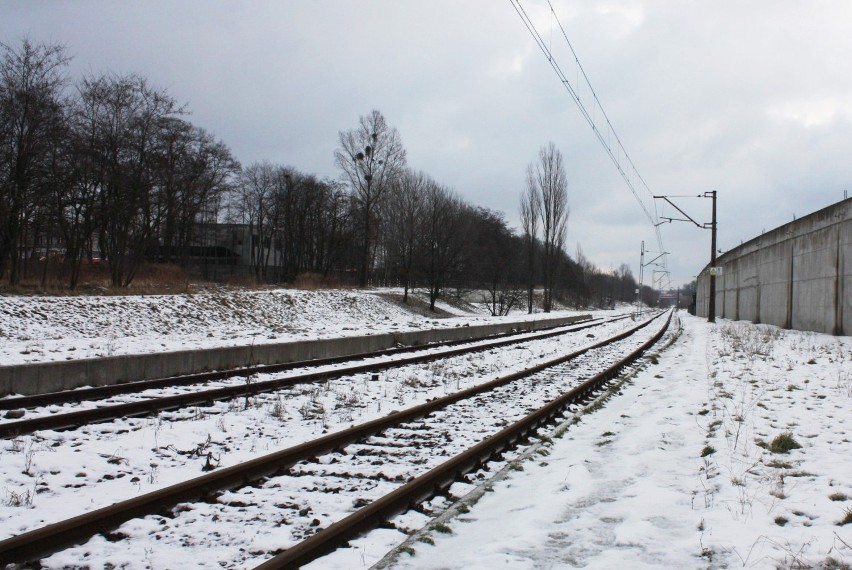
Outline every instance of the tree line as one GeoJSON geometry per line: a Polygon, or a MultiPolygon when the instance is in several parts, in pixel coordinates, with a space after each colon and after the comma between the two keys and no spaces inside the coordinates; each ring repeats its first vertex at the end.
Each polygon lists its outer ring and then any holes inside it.
{"type": "Polygon", "coordinates": [[[206,229],[221,223],[239,224],[251,238],[248,268],[258,282],[287,283],[308,272],[341,283],[401,286],[405,300],[414,288],[426,292],[432,309],[437,299],[451,291],[478,289],[494,315],[525,304],[533,311],[534,296],[547,312],[558,301],[576,306],[634,299],[636,283],[626,264],[616,272],[601,271],[578,253],[574,260],[565,253],[564,243],[568,212],[564,161],[553,143],[541,149],[538,162],[531,163],[521,203],[522,234],[510,228],[503,213],[467,203],[456,191],[408,165],[400,133],[376,109],[360,118],[356,128],[341,131],[333,159],[340,173],[339,180],[321,179],[290,166],[264,161],[241,166],[225,143],[187,119],[188,110],[166,91],[133,74],[88,75],[73,83],[65,75],[69,59],[63,46],[23,40],[18,47],[0,44],[0,278],[14,286],[33,268],[46,268],[56,250],[69,288],[77,287],[84,264],[100,258],[114,287],[128,287],[145,262],[159,261],[193,269],[193,249],[206,229]]]}

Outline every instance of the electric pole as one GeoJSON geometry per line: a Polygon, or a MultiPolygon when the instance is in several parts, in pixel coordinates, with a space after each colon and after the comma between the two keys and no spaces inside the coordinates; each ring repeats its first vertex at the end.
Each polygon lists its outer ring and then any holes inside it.
{"type": "Polygon", "coordinates": [[[659,224],[669,222],[678,221],[691,222],[698,228],[711,230],[711,245],[708,306],[708,322],[715,323],[716,272],[717,274],[716,261],[717,225],[717,191],[714,190],[694,197],[712,199],[712,217],[710,223],[699,223],[671,201],[670,198],[688,198],[694,196],[654,196],[655,199],[663,199],[679,212],[685,216],[685,220],[681,218],[659,217],[664,221],[659,224]]]}

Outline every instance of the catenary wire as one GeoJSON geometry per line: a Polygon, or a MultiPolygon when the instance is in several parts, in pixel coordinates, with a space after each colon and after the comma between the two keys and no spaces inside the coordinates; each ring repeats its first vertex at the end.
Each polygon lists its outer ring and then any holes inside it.
{"type": "MultiPolygon", "coordinates": [[[[545,57],[596,136],[654,228],[659,252],[665,252],[659,227],[660,223],[653,194],[624,147],[587,76],[571,43],[550,1],[546,0],[550,12],[551,22],[556,21],[562,36],[570,51],[576,65],[576,87],[572,85],[554,56],[553,52],[536,27],[528,13],[518,0],[509,0],[513,7],[545,57]],[[579,94],[581,76],[593,99],[592,112],[589,111],[579,94]],[[598,107],[605,123],[606,136],[601,132],[596,119],[597,111],[598,107]],[[615,141],[615,150],[610,143],[610,139],[615,141]],[[638,190],[634,181],[642,184],[638,190]],[[626,162],[622,165],[621,154],[626,162]]],[[[662,256],[662,264],[666,267],[666,255],[662,256]]]]}

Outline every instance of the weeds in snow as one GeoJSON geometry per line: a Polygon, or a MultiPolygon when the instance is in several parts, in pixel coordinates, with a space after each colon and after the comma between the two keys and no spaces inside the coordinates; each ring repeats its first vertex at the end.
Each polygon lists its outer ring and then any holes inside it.
{"type": "Polygon", "coordinates": [[[6,505],[10,507],[31,507],[33,504],[34,492],[30,490],[26,490],[19,493],[13,491],[7,490],[7,496],[6,505]]]}
{"type": "Polygon", "coordinates": [[[276,394],[276,398],[272,404],[269,414],[272,417],[282,420],[286,419],[286,410],[281,398],[280,394],[276,394]]]}
{"type": "Polygon", "coordinates": [[[23,438],[16,437],[9,441],[11,446],[6,450],[14,453],[18,453],[22,452],[25,446],[25,442],[23,438]]]}
{"type": "Polygon", "coordinates": [[[157,463],[150,463],[149,466],[150,469],[147,476],[148,483],[153,485],[157,482],[158,478],[159,471],[157,463]]]}
{"type": "Polygon", "coordinates": [[[791,432],[785,432],[776,436],[770,443],[768,448],[770,452],[778,454],[785,454],[792,450],[801,448],[802,447],[794,438],[791,432]]]}

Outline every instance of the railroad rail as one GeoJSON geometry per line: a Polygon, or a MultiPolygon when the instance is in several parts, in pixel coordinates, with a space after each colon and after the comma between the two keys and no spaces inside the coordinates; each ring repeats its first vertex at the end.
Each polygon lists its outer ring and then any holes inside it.
{"type": "MultiPolygon", "coordinates": [[[[461,402],[468,401],[474,409],[481,404],[472,399],[538,373],[584,357],[592,360],[593,351],[626,339],[655,320],[660,315],[612,337],[541,364],[453,394],[234,466],[217,470],[200,477],[0,541],[0,563],[28,563],[84,541],[93,535],[117,527],[125,521],[169,509],[179,504],[211,496],[218,491],[243,487],[268,477],[285,476],[300,462],[316,462],[316,458],[385,432],[461,402]]],[[[259,568],[296,568],[339,546],[354,536],[446,487],[454,481],[564,412],[566,407],[582,402],[662,337],[671,318],[670,312],[668,319],[649,339],[623,356],[537,409],[459,454],[352,513],[262,564],[259,568]]],[[[542,382],[529,382],[529,386],[544,386],[542,382]]]]}
{"type": "Polygon", "coordinates": [[[404,347],[364,354],[354,357],[331,358],[213,373],[111,386],[0,400],[4,404],[9,406],[11,402],[18,402],[17,409],[35,403],[41,405],[77,402],[92,394],[98,399],[114,394],[121,387],[125,387],[123,393],[132,393],[165,386],[188,385],[237,376],[247,377],[256,373],[274,373],[301,368],[317,368],[339,363],[376,358],[385,358],[413,352],[421,353],[411,356],[347,366],[254,382],[246,381],[234,385],[92,408],[0,423],[0,438],[16,437],[46,429],[67,429],[123,417],[139,416],[196,405],[207,405],[213,402],[253,396],[298,384],[327,380],[353,374],[377,372],[393,367],[429,362],[471,352],[489,350],[532,340],[544,339],[584,330],[604,323],[625,319],[626,315],[607,320],[593,319],[578,325],[564,325],[537,332],[513,332],[479,339],[460,341],[449,341],[416,347],[404,347]]]}

